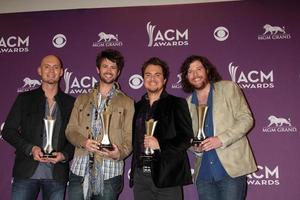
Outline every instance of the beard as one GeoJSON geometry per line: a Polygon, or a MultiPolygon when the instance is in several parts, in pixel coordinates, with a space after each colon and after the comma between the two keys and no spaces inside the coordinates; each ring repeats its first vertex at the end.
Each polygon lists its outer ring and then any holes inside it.
{"type": "Polygon", "coordinates": [[[209,83],[208,79],[204,79],[199,83],[191,83],[192,86],[197,90],[201,90],[205,88],[209,83]]]}
{"type": "MultiPolygon", "coordinates": [[[[100,77],[101,82],[105,83],[106,84],[110,84],[115,83],[113,82],[117,79],[116,78],[112,76],[111,78],[106,78],[105,76],[106,74],[102,75],[100,77]]],[[[111,73],[110,75],[112,75],[111,73]]]]}

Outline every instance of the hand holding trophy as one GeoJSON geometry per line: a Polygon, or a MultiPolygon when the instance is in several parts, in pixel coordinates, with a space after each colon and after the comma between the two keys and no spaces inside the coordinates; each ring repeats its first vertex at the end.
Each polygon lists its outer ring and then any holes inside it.
{"type": "Polygon", "coordinates": [[[201,105],[197,105],[198,124],[198,129],[196,137],[195,136],[192,142],[193,145],[199,146],[202,141],[206,139],[206,136],[204,132],[204,128],[205,120],[208,108],[209,107],[205,104],[199,104],[201,105]]]}
{"type": "MultiPolygon", "coordinates": [[[[142,159],[142,168],[144,173],[150,173],[151,171],[151,166],[153,158],[154,150],[149,147],[147,147],[143,153],[141,157],[142,159]]],[[[146,128],[146,135],[151,136],[153,136],[154,132],[157,123],[158,122],[153,120],[155,119],[151,119],[145,122],[146,128]]]]}

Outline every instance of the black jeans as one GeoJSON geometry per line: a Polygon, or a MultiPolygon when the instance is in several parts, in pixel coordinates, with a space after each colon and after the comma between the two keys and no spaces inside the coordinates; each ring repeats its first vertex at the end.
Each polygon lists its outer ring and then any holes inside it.
{"type": "Polygon", "coordinates": [[[134,173],[134,184],[133,188],[134,198],[136,200],[182,200],[183,198],[182,186],[169,187],[163,188],[158,188],[155,186],[151,176],[151,174],[144,174],[142,170],[143,169],[136,169],[134,173]]]}

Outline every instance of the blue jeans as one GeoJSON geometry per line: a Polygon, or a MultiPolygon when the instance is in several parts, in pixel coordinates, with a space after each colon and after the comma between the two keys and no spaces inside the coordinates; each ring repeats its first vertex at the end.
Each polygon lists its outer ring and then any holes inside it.
{"type": "Polygon", "coordinates": [[[40,189],[42,190],[42,194],[43,200],[63,200],[65,195],[66,186],[66,182],[63,182],[50,179],[14,179],[12,187],[12,200],[33,200],[37,198],[39,193],[40,189]]]}
{"type": "MultiPolygon", "coordinates": [[[[123,183],[122,176],[117,176],[107,180],[104,180],[104,188],[103,195],[93,195],[91,199],[94,200],[117,200],[119,195],[121,192],[123,187],[123,183]]],[[[70,175],[69,184],[69,188],[68,195],[70,200],[83,200],[83,189],[82,185],[84,180],[84,178],[76,175],[72,173],[70,175]]]]}
{"type": "Polygon", "coordinates": [[[245,198],[246,191],[247,187],[246,176],[242,176],[234,178],[232,178],[228,176],[227,176],[219,181],[211,181],[213,182],[201,181],[202,180],[196,182],[199,199],[204,200],[244,200],[245,198]]]}

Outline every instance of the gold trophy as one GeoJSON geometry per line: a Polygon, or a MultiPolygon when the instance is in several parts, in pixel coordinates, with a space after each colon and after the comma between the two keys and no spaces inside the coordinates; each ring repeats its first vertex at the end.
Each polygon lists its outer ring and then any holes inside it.
{"type": "Polygon", "coordinates": [[[50,117],[45,118],[44,120],[46,135],[46,144],[43,149],[43,157],[48,158],[53,158],[57,156],[53,155],[54,151],[52,144],[53,131],[54,129],[55,119],[51,119],[53,118],[49,116],[50,117]]]}
{"type": "Polygon", "coordinates": [[[196,137],[195,136],[192,142],[193,145],[197,145],[198,146],[202,141],[206,139],[206,134],[205,136],[204,129],[205,119],[207,114],[208,106],[205,104],[199,104],[201,105],[197,105],[198,124],[198,131],[196,137]]]}
{"type": "Polygon", "coordinates": [[[102,126],[102,130],[103,136],[102,140],[100,144],[100,149],[104,149],[103,148],[110,150],[110,151],[113,150],[113,146],[110,141],[109,136],[109,129],[111,117],[111,113],[110,113],[106,110],[102,112],[100,117],[101,117],[102,126]]]}
{"type": "MultiPolygon", "coordinates": [[[[151,167],[154,151],[154,150],[148,147],[147,147],[143,153],[141,157],[142,159],[142,164],[143,172],[146,173],[150,173],[151,171],[151,167]]],[[[151,119],[145,122],[146,128],[146,135],[149,136],[153,136],[154,132],[157,123],[158,122],[153,120],[155,119],[151,119]]]]}

